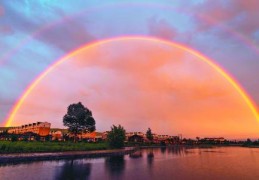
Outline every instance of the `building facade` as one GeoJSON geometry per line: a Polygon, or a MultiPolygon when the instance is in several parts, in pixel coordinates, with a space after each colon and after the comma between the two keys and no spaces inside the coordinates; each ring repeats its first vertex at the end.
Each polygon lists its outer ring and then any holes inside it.
{"type": "Polygon", "coordinates": [[[33,123],[20,126],[16,127],[11,127],[13,128],[8,129],[8,133],[11,134],[21,134],[30,133],[34,133],[40,136],[45,136],[49,135],[50,131],[51,124],[47,122],[36,122],[38,123],[33,123]]]}

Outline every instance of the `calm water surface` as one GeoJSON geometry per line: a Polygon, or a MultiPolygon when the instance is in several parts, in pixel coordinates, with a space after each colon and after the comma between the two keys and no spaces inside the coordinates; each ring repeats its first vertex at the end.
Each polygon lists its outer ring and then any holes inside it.
{"type": "Polygon", "coordinates": [[[196,179],[259,179],[259,148],[225,147],[219,147],[217,148],[162,148],[144,149],[133,154],[134,155],[129,155],[105,158],[71,160],[49,161],[34,162],[30,163],[11,165],[0,165],[0,179],[7,180],[9,179],[14,180],[18,179],[21,180],[34,179],[38,180],[59,179],[122,179],[130,180],[147,179],[181,179],[181,180],[196,179]]]}

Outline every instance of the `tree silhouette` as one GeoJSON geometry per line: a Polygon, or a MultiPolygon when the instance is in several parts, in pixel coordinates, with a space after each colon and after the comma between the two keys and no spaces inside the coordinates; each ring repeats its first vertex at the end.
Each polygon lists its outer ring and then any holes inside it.
{"type": "Polygon", "coordinates": [[[63,118],[63,122],[64,126],[67,126],[70,133],[71,132],[74,136],[74,143],[76,140],[77,135],[82,133],[85,132],[91,132],[95,131],[95,121],[93,117],[92,116],[92,112],[87,108],[80,102],[76,104],[72,104],[68,106],[67,113],[63,118]]]}
{"type": "Polygon", "coordinates": [[[153,135],[152,132],[150,128],[149,127],[146,133],[147,140],[148,138],[152,143],[153,139],[153,135]]]}

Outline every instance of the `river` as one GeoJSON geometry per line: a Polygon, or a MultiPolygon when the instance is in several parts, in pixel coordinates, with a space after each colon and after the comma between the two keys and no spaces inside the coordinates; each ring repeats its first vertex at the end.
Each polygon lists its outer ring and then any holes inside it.
{"type": "Polygon", "coordinates": [[[178,148],[175,147],[171,148],[155,148],[143,149],[131,155],[120,156],[101,158],[51,161],[45,161],[25,163],[4,165],[0,165],[0,179],[7,180],[9,179],[14,180],[28,180],[33,179],[37,180],[60,179],[64,180],[69,179],[124,179],[122,180],[155,179],[161,180],[168,179],[179,179],[183,180],[194,179],[259,179],[259,148],[227,147],[203,148],[178,148]]]}

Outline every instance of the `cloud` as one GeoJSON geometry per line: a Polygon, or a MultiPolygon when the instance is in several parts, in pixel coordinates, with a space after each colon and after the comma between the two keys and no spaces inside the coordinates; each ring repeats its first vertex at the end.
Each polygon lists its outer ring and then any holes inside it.
{"type": "Polygon", "coordinates": [[[57,48],[65,52],[68,52],[78,47],[91,41],[95,40],[95,37],[90,34],[85,27],[84,23],[80,22],[80,20],[76,19],[72,19],[64,17],[63,18],[62,22],[60,22],[51,26],[51,28],[49,28],[41,33],[36,38],[51,46],[55,48],[57,48]]]}
{"type": "Polygon", "coordinates": [[[15,101],[12,97],[6,98],[8,97],[1,97],[0,95],[0,123],[4,123],[6,121],[4,121],[6,117],[7,116],[9,111],[10,111],[12,107],[15,102],[15,101]]]}
{"type": "Polygon", "coordinates": [[[212,28],[220,24],[224,24],[235,30],[248,36],[252,36],[250,35],[259,29],[259,23],[256,17],[258,17],[259,13],[259,1],[255,0],[249,0],[245,1],[241,0],[231,0],[229,1],[206,1],[195,9],[193,9],[195,12],[203,16],[208,18],[210,22],[205,24],[201,22],[200,25],[199,30],[203,29],[212,28]]]}
{"type": "Polygon", "coordinates": [[[3,6],[0,5],[0,17],[4,15],[5,11],[3,6]]]}
{"type": "Polygon", "coordinates": [[[0,25],[0,36],[3,35],[1,36],[5,35],[9,35],[13,34],[13,30],[10,26],[4,25],[0,25]]]}
{"type": "Polygon", "coordinates": [[[148,18],[147,24],[149,32],[150,35],[158,37],[163,39],[167,39],[171,40],[172,39],[176,36],[178,35],[178,34],[177,30],[170,25],[165,19],[159,19],[154,16],[149,19],[148,18]]]}
{"type": "Polygon", "coordinates": [[[95,39],[87,29],[87,20],[82,21],[76,16],[67,16],[63,9],[56,7],[49,6],[44,13],[45,14],[39,13],[33,9],[37,9],[37,3],[32,6],[28,12],[23,7],[23,11],[16,9],[19,4],[13,3],[6,3],[5,6],[8,11],[4,18],[5,26],[1,26],[0,29],[1,32],[8,33],[12,32],[21,34],[22,33],[32,36],[31,38],[35,38],[41,41],[46,44],[50,47],[58,49],[64,52],[68,52],[88,42],[95,40],[95,39]]]}

